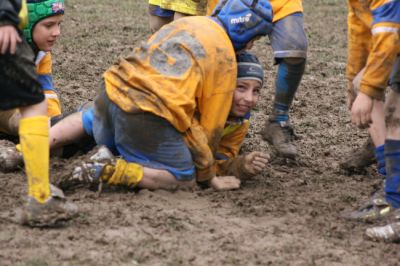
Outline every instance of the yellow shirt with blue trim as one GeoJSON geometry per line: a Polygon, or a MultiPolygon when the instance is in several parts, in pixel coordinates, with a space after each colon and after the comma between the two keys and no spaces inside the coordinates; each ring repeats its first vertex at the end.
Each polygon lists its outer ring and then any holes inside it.
{"type": "Polygon", "coordinates": [[[56,116],[61,114],[61,106],[60,101],[58,97],[57,92],[53,85],[52,74],[52,58],[50,52],[46,52],[40,51],[37,56],[35,61],[36,65],[36,69],[38,76],[38,80],[41,85],[47,101],[48,107],[48,116],[51,117],[56,116]]]}
{"type": "Polygon", "coordinates": [[[150,112],[167,120],[179,131],[184,134],[187,143],[192,153],[197,171],[197,181],[207,181],[216,175],[213,167],[215,155],[231,105],[236,82],[237,67],[234,49],[228,36],[221,26],[206,16],[195,16],[182,18],[166,25],[129,56],[121,59],[105,72],[104,77],[106,91],[109,98],[124,111],[130,113],[141,111],[150,112]]]}
{"type": "MultiPolygon", "coordinates": [[[[303,12],[302,0],[270,0],[271,5],[273,10],[273,22],[275,22],[291,14],[299,12],[303,12]]],[[[214,10],[217,5],[219,1],[220,0],[209,0],[208,2],[207,11],[207,15],[211,15],[213,10],[214,10]]]]}
{"type": "Polygon", "coordinates": [[[348,20],[348,49],[347,78],[351,82],[358,73],[365,67],[365,71],[361,81],[360,91],[368,95],[373,98],[380,100],[384,99],[384,91],[386,87],[397,56],[400,54],[400,40],[399,36],[400,28],[400,0],[348,0],[349,9],[348,20]]]}

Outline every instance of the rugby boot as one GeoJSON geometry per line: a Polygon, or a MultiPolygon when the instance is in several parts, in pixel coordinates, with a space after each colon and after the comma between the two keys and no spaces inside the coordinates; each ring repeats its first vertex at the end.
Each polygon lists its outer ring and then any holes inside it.
{"type": "Polygon", "coordinates": [[[88,161],[83,162],[78,166],[73,169],[72,174],[61,176],[57,182],[57,185],[64,189],[72,189],[80,187],[86,187],[93,188],[101,185],[101,176],[107,169],[107,165],[115,164],[115,158],[112,153],[107,147],[103,146],[99,146],[94,154],[90,157],[88,161]]]}
{"type": "Polygon", "coordinates": [[[371,138],[368,138],[366,142],[360,147],[353,149],[349,154],[340,164],[341,169],[345,170],[349,173],[363,173],[367,167],[376,162],[375,155],[375,149],[373,144],[371,138]]]}
{"type": "Polygon", "coordinates": [[[374,197],[356,211],[348,212],[343,213],[343,217],[351,220],[355,220],[370,223],[378,220],[384,218],[390,217],[396,214],[398,210],[393,207],[386,201],[384,197],[374,197]]]}
{"type": "Polygon", "coordinates": [[[396,222],[394,223],[388,224],[384,226],[379,226],[366,229],[366,230],[365,234],[367,238],[374,241],[391,242],[400,242],[400,222],[396,222]]]}
{"type": "Polygon", "coordinates": [[[1,140],[0,145],[0,172],[7,173],[5,172],[10,172],[14,171],[23,166],[23,160],[22,153],[18,152],[16,148],[15,144],[12,142],[4,140],[1,140]]]}
{"type": "Polygon", "coordinates": [[[77,205],[67,201],[65,197],[63,192],[58,188],[50,184],[51,195],[44,203],[40,203],[34,198],[29,195],[25,208],[21,212],[19,220],[21,224],[33,227],[56,227],[62,225],[66,222],[70,220],[78,215],[78,209],[77,205]]]}
{"type": "Polygon", "coordinates": [[[262,138],[272,144],[275,149],[280,156],[287,158],[294,159],[297,155],[297,150],[292,142],[296,137],[293,130],[292,126],[287,122],[275,122],[267,120],[264,128],[261,132],[262,138]]]}

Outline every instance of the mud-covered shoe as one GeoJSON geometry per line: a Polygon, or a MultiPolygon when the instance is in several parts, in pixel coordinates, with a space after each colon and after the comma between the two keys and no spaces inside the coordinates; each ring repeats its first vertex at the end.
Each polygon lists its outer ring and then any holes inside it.
{"type": "Polygon", "coordinates": [[[115,158],[112,153],[107,147],[103,146],[99,146],[94,154],[90,157],[88,161],[84,161],[73,169],[72,174],[61,176],[57,182],[58,186],[63,189],[74,189],[80,187],[86,187],[93,188],[101,184],[101,179],[100,177],[103,172],[105,166],[109,164],[114,164],[115,158]]]}
{"type": "Polygon", "coordinates": [[[345,212],[341,215],[345,218],[352,220],[356,220],[368,223],[376,221],[380,219],[389,217],[396,214],[396,209],[391,206],[385,199],[384,197],[374,197],[357,210],[349,212],[345,212]]]}
{"type": "Polygon", "coordinates": [[[365,234],[367,238],[374,241],[391,242],[400,242],[400,222],[396,222],[394,223],[388,224],[384,226],[379,226],[366,229],[366,230],[365,234]]]}
{"type": "Polygon", "coordinates": [[[20,211],[19,221],[21,224],[33,227],[56,227],[65,224],[65,223],[78,215],[78,209],[77,205],[67,201],[65,197],[63,192],[58,188],[52,185],[51,186],[51,195],[49,199],[44,203],[40,203],[32,197],[28,197],[26,205],[24,209],[20,211]]]}
{"type": "Polygon", "coordinates": [[[363,173],[367,167],[376,162],[375,155],[375,149],[373,144],[371,138],[368,138],[366,142],[362,146],[355,149],[351,151],[347,157],[340,163],[340,168],[349,173],[363,173]]]}
{"type": "Polygon", "coordinates": [[[292,142],[296,137],[293,130],[292,126],[287,122],[274,122],[267,120],[264,128],[261,132],[263,138],[271,144],[273,145],[279,155],[283,157],[288,158],[294,159],[297,155],[297,149],[292,142]]]}
{"type": "Polygon", "coordinates": [[[14,143],[9,141],[4,140],[0,140],[0,172],[1,172],[5,173],[14,171],[23,166],[23,158],[21,153],[16,150],[16,147],[14,143]]]}

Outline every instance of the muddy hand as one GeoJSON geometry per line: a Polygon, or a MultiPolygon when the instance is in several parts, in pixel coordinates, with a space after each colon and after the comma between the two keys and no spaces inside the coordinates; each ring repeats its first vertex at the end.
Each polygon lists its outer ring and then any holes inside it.
{"type": "Polygon", "coordinates": [[[372,123],[371,114],[373,107],[373,99],[371,98],[367,95],[361,92],[359,92],[353,104],[351,111],[352,123],[361,128],[365,128],[367,127],[372,123]]]}
{"type": "Polygon", "coordinates": [[[234,176],[216,176],[210,180],[210,186],[216,190],[218,191],[231,190],[240,188],[240,180],[234,176]]]}
{"type": "Polygon", "coordinates": [[[8,25],[4,26],[0,26],[0,54],[7,54],[5,53],[15,54],[16,50],[17,44],[18,43],[22,41],[19,35],[14,26],[8,25]]]}
{"type": "Polygon", "coordinates": [[[270,158],[271,157],[267,154],[260,152],[256,151],[254,152],[250,152],[252,153],[246,155],[244,159],[245,161],[244,167],[246,172],[251,174],[254,175],[259,174],[266,166],[270,158]]]}

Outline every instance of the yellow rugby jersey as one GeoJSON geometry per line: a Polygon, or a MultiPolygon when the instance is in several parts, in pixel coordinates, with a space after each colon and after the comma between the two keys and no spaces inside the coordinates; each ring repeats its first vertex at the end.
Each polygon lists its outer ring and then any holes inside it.
{"type": "MultiPolygon", "coordinates": [[[[303,12],[302,1],[303,0],[270,0],[271,5],[273,10],[273,22],[275,22],[291,14],[298,12],[303,12]]],[[[219,0],[208,0],[207,12],[208,16],[212,14],[212,12],[219,2],[219,0]]]]}
{"type": "Polygon", "coordinates": [[[214,155],[230,110],[232,98],[236,83],[237,67],[234,49],[228,36],[223,28],[209,18],[201,16],[183,18],[166,25],[152,36],[148,41],[138,48],[128,57],[122,58],[103,74],[108,97],[125,112],[132,113],[140,110],[150,112],[167,120],[179,131],[185,134],[188,145],[192,151],[195,163],[198,170],[197,176],[199,181],[205,181],[215,176],[215,172],[212,168],[214,161],[214,155]]]}
{"type": "Polygon", "coordinates": [[[349,7],[348,22],[348,50],[347,77],[350,83],[358,73],[365,67],[366,69],[362,78],[359,90],[373,98],[382,100],[384,97],[384,91],[386,87],[396,58],[400,53],[400,41],[399,37],[400,25],[400,1],[380,0],[348,0],[349,7]]]}
{"type": "Polygon", "coordinates": [[[47,101],[48,107],[48,116],[51,117],[56,116],[61,114],[61,105],[56,90],[53,86],[52,75],[52,58],[50,52],[46,52],[40,51],[36,58],[36,69],[38,76],[38,80],[41,85],[47,101]]]}
{"type": "Polygon", "coordinates": [[[205,15],[206,13],[207,0],[149,0],[149,4],[155,5],[161,7],[161,8],[170,10],[186,14],[193,15],[205,15]]]}

